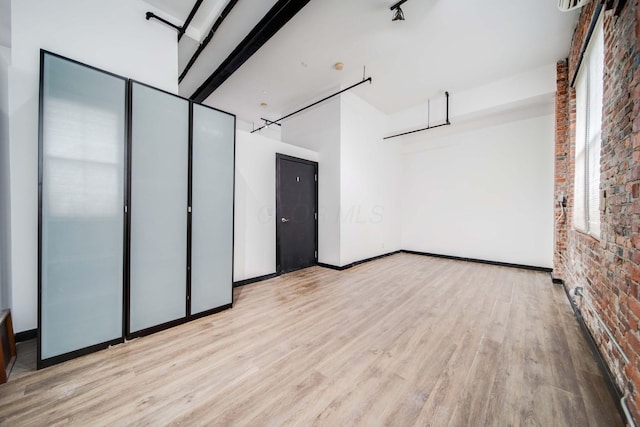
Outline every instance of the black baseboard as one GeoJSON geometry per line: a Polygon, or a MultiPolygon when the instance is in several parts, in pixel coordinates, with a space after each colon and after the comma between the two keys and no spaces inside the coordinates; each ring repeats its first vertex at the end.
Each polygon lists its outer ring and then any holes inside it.
{"type": "Polygon", "coordinates": [[[280,276],[279,275],[278,273],[273,273],[261,276],[237,281],[233,283],[233,287],[238,287],[258,282],[270,279],[276,277],[280,276]]]}
{"type": "MultiPolygon", "coordinates": [[[[46,359],[36,361],[37,368],[38,370],[52,366],[75,358],[83,356],[103,350],[115,345],[122,344],[124,341],[123,337],[113,340],[80,349],[46,359]]],[[[40,356],[40,351],[38,348],[38,359],[40,356]]]]}
{"type": "Polygon", "coordinates": [[[552,273],[552,268],[543,267],[526,265],[494,261],[477,259],[473,258],[469,258],[447,255],[438,254],[421,252],[409,250],[403,250],[400,252],[416,255],[426,256],[447,259],[461,261],[478,263],[499,266],[531,270],[552,273]]]}
{"type": "Polygon", "coordinates": [[[219,307],[201,312],[196,314],[192,314],[189,318],[189,321],[195,320],[204,317],[219,313],[219,312],[230,309],[233,307],[233,303],[231,303],[219,307]]]}
{"type": "Polygon", "coordinates": [[[319,267],[326,268],[334,270],[341,271],[347,269],[351,267],[351,265],[349,265],[341,267],[329,264],[322,263],[318,262],[317,264],[319,267]]]}
{"type": "Polygon", "coordinates": [[[392,252],[373,257],[357,261],[347,264],[343,266],[335,266],[330,264],[320,263],[318,261],[317,265],[321,267],[341,271],[354,267],[354,266],[369,262],[400,253],[404,251],[399,250],[392,252]]]}
{"type": "Polygon", "coordinates": [[[564,281],[556,278],[552,278],[553,283],[561,284],[569,301],[584,336],[594,357],[611,395],[614,399],[617,408],[624,426],[626,423],[626,416],[621,401],[623,394],[616,384],[614,375],[607,364],[591,332],[586,324],[579,308],[575,302],[571,298],[568,287],[564,281]]]}
{"type": "Polygon", "coordinates": [[[21,342],[29,340],[36,339],[37,337],[37,329],[33,329],[24,331],[15,334],[15,341],[17,342],[21,342]]]}

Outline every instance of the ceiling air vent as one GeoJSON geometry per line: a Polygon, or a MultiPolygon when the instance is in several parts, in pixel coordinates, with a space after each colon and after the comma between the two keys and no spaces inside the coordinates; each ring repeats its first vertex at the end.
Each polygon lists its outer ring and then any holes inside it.
{"type": "Polygon", "coordinates": [[[558,0],[558,9],[565,12],[573,10],[584,6],[585,5],[591,1],[589,0],[558,0]]]}

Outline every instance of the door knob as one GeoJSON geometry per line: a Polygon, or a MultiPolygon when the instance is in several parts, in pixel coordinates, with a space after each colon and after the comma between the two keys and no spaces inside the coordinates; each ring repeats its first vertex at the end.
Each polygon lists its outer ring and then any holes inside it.
{"type": "Polygon", "coordinates": [[[283,223],[289,222],[289,219],[282,217],[281,220],[282,224],[283,223]]]}

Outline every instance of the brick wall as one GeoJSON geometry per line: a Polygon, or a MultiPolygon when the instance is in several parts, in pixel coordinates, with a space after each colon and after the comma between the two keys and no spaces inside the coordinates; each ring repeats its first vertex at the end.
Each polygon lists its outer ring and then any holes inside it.
{"type": "Polygon", "coordinates": [[[630,394],[629,403],[635,419],[640,422],[640,303],[638,296],[640,281],[640,46],[640,13],[639,0],[628,0],[618,16],[614,16],[613,11],[604,12],[605,57],[601,165],[601,188],[606,196],[601,214],[602,225],[600,241],[572,229],[571,220],[575,147],[575,91],[569,86],[575,72],[597,1],[592,2],[582,10],[572,42],[568,61],[558,62],[557,69],[556,134],[556,196],[567,195],[569,203],[566,218],[556,209],[554,276],[563,279],[568,287],[584,286],[586,301],[578,301],[586,321],[621,390],[630,394]],[[600,323],[599,316],[616,338],[630,361],[627,365],[600,323]],[[590,309],[588,302],[596,309],[590,309]]]}
{"type": "Polygon", "coordinates": [[[557,199],[571,194],[572,175],[569,175],[573,169],[573,158],[569,156],[570,144],[570,114],[569,105],[570,101],[567,60],[557,62],[556,122],[555,129],[555,192],[556,200],[555,204],[554,269],[554,277],[565,277],[565,272],[562,257],[566,251],[567,235],[567,228],[571,221],[572,197],[567,199],[564,207],[557,199]]]}

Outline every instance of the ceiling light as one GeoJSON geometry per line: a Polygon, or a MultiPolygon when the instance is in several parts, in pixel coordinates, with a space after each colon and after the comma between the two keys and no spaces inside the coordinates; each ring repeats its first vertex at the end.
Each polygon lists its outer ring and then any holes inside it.
{"type": "Polygon", "coordinates": [[[267,107],[267,103],[266,102],[263,102],[259,105],[263,108],[266,108],[267,107]]]}
{"type": "Polygon", "coordinates": [[[392,21],[404,21],[405,19],[403,12],[400,6],[398,6],[395,10],[395,12],[392,21]]]}
{"type": "Polygon", "coordinates": [[[343,69],[344,65],[342,62],[337,62],[334,66],[336,70],[340,71],[341,70],[343,69]]]}
{"type": "Polygon", "coordinates": [[[394,15],[392,19],[392,21],[403,21],[405,20],[403,11],[402,10],[400,6],[409,0],[400,0],[391,6],[389,10],[394,11],[394,15]]]}

